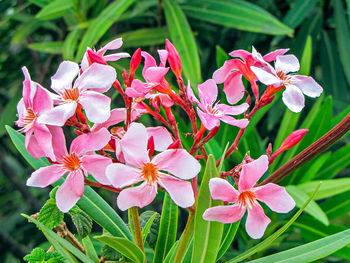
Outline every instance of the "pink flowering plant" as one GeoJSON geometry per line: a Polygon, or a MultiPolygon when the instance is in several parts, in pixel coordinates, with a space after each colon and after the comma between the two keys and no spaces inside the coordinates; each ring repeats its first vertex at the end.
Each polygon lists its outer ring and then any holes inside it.
{"type": "MultiPolygon", "coordinates": [[[[122,47],[122,38],[117,38],[98,50],[87,48],[80,64],[64,60],[51,78],[51,86],[46,88],[31,79],[28,70],[24,66],[23,97],[18,103],[18,131],[8,129],[16,146],[35,169],[27,180],[26,186],[44,188],[54,186],[49,199],[38,214],[28,217],[46,236],[54,249],[68,262],[106,262],[113,259],[95,252],[90,233],[94,222],[103,228],[103,234],[93,238],[119,252],[117,262],[217,262],[236,238],[241,243],[251,239],[265,239],[259,244],[267,246],[279,237],[297,218],[312,198],[301,199],[288,185],[287,175],[317,154],[320,149],[309,148],[307,157],[302,156],[283,166],[277,171],[273,168],[280,155],[297,145],[307,133],[308,129],[291,130],[274,148],[271,143],[264,145],[264,151],[257,151],[246,136],[247,131],[254,132],[256,116],[280,99],[293,112],[300,112],[305,106],[304,95],[314,98],[321,96],[322,88],[311,76],[296,75],[301,66],[297,58],[285,49],[274,50],[263,57],[253,46],[251,53],[245,50],[237,50],[230,53],[231,58],[214,72],[211,78],[197,85],[192,84],[191,78],[184,81],[181,58],[175,46],[167,39],[163,50],[158,50],[159,62],[149,53],[137,49],[131,57],[129,70],[125,69],[119,75],[109,62],[130,57],[129,53],[105,53],[122,47]],[[63,213],[71,215],[82,241],[78,240],[65,226],[63,213]],[[112,107],[110,94],[118,94],[122,107],[112,107]],[[109,191],[114,193],[110,204],[92,189],[104,194],[109,191]],[[213,145],[223,135],[223,129],[230,139],[213,149],[213,145]],[[188,220],[184,227],[177,226],[180,215],[188,220]],[[160,215],[153,208],[162,204],[160,215]],[[70,233],[61,239],[63,228],[70,233]],[[170,79],[176,79],[176,86],[170,79]]],[[[260,250],[258,245],[229,261],[238,263],[260,250]]]]}

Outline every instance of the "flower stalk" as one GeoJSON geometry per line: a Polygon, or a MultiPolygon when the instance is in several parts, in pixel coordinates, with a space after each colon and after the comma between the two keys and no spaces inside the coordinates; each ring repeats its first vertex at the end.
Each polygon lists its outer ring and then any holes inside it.
{"type": "Polygon", "coordinates": [[[131,216],[134,229],[135,237],[137,246],[144,252],[144,247],[141,228],[139,215],[137,207],[132,207],[129,209],[131,216]]]}

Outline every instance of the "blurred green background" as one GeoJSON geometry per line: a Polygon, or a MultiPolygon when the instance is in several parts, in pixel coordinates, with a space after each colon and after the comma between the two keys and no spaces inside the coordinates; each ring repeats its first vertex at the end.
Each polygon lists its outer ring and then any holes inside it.
{"type": "MultiPolygon", "coordinates": [[[[252,120],[254,128],[248,129],[240,145],[240,150],[225,163],[226,167],[231,167],[239,162],[248,149],[255,158],[265,153],[268,142],[273,142],[275,150],[292,130],[299,128],[309,128],[310,132],[299,145],[279,158],[269,170],[273,171],[324,134],[350,112],[350,32],[350,0],[261,0],[249,1],[227,0],[118,0],[32,0],[26,1],[0,0],[0,159],[0,262],[19,262],[32,248],[45,241],[43,235],[24,219],[19,213],[32,214],[38,212],[48,197],[49,189],[26,188],[25,183],[32,170],[15,149],[6,133],[5,125],[13,126],[16,119],[16,106],[21,96],[23,76],[20,67],[27,66],[33,79],[46,87],[50,87],[50,79],[63,59],[79,62],[88,45],[97,48],[117,37],[123,37],[124,44],[120,50],[133,54],[138,46],[156,56],[156,49],[163,49],[166,37],[176,45],[182,59],[185,77],[190,78],[193,86],[211,77],[213,72],[228,58],[227,53],[237,49],[251,50],[252,44],[262,55],[278,48],[290,48],[290,53],[295,54],[301,62],[301,74],[310,74],[324,87],[324,94],[317,100],[306,98],[306,108],[299,114],[289,112],[279,98],[267,113],[265,109],[252,120]]],[[[333,188],[324,191],[317,206],[317,212],[309,212],[301,217],[288,233],[263,254],[296,246],[348,228],[350,224],[350,187],[349,170],[350,158],[349,135],[345,137],[327,152],[293,173],[283,184],[299,185],[301,190],[308,194],[313,190],[310,181],[329,180],[333,188]]],[[[219,158],[228,140],[232,142],[236,129],[222,124],[218,138],[207,145],[207,150],[219,158]]],[[[257,242],[246,237],[244,230],[239,232],[241,242],[235,241],[222,260],[231,258],[257,242]]],[[[327,259],[337,262],[350,262],[350,248],[346,247],[327,259]]],[[[116,67],[120,79],[122,67],[128,67],[129,58],[111,64],[116,67]]],[[[279,221],[288,218],[271,213],[276,223],[267,230],[273,232],[279,221]]],[[[115,196],[105,192],[99,192],[115,208],[115,196]]],[[[113,107],[122,106],[120,98],[114,95],[113,107]]],[[[153,203],[152,208],[158,210],[161,205],[160,201],[153,203]]]]}

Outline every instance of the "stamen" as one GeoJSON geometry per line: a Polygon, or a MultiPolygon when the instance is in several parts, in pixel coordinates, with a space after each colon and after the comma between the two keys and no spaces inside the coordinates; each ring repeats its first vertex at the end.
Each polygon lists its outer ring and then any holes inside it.
{"type": "Polygon", "coordinates": [[[31,107],[27,108],[27,112],[23,118],[22,120],[24,125],[23,129],[20,130],[20,132],[24,131],[25,132],[29,130],[33,125],[35,121],[38,116],[36,114],[33,110],[34,109],[30,108],[31,107]]]}
{"type": "Polygon", "coordinates": [[[159,177],[158,170],[155,164],[151,163],[146,163],[142,169],[142,174],[143,178],[147,181],[148,184],[153,184],[153,183],[158,181],[159,177]]]}
{"type": "Polygon", "coordinates": [[[80,95],[78,87],[75,87],[71,89],[65,89],[64,93],[62,94],[62,98],[66,101],[77,101],[79,99],[79,95],[80,95]]]}
{"type": "Polygon", "coordinates": [[[247,190],[249,191],[245,191],[239,194],[237,204],[241,207],[245,207],[252,208],[253,206],[256,202],[256,196],[254,192],[247,190]]]}
{"type": "Polygon", "coordinates": [[[73,154],[67,155],[65,156],[62,161],[63,168],[69,172],[73,172],[79,170],[81,167],[81,161],[79,157],[76,153],[71,153],[73,154]]]}

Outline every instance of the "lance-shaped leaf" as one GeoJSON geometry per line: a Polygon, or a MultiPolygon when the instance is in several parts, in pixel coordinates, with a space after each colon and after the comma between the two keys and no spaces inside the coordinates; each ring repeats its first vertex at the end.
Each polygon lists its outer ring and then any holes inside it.
{"type": "Polygon", "coordinates": [[[36,16],[36,18],[43,20],[48,20],[58,18],[69,12],[73,10],[74,1],[68,0],[55,0],[40,10],[40,11],[36,16]]]}
{"type": "Polygon", "coordinates": [[[241,220],[231,224],[225,224],[224,227],[223,234],[221,242],[217,256],[217,261],[224,255],[230,246],[233,241],[235,236],[236,236],[237,231],[240,224],[241,220]]]}

